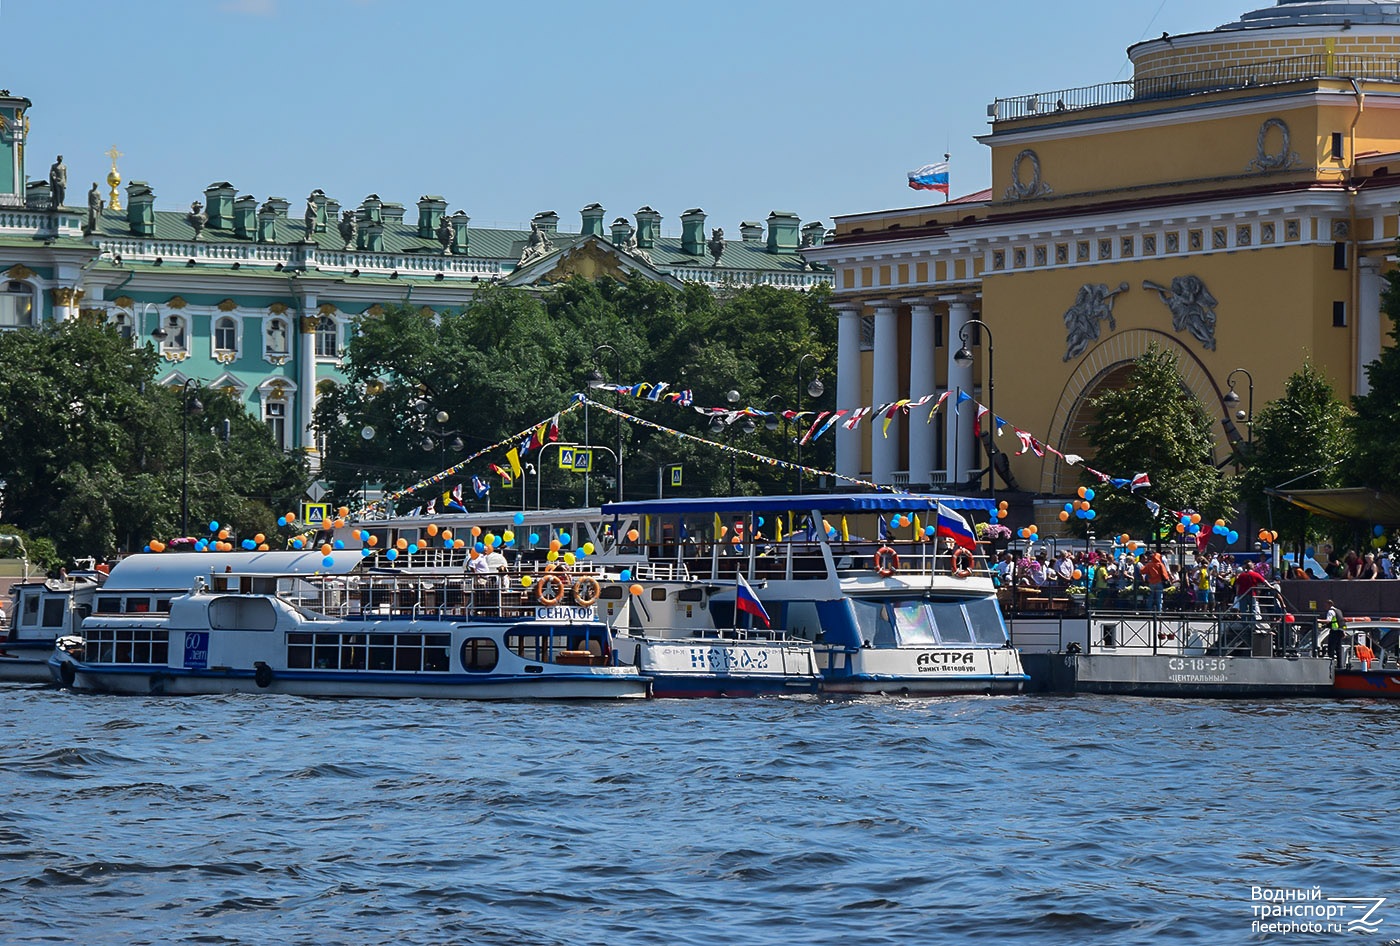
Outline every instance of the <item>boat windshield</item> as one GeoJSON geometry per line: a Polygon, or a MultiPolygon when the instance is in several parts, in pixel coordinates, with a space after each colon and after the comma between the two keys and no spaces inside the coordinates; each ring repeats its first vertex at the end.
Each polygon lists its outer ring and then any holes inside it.
{"type": "Polygon", "coordinates": [[[940,600],[910,599],[890,601],[852,601],[862,640],[874,647],[897,647],[954,645],[977,646],[1003,646],[1008,639],[996,602],[988,597],[968,600],[940,600]]]}

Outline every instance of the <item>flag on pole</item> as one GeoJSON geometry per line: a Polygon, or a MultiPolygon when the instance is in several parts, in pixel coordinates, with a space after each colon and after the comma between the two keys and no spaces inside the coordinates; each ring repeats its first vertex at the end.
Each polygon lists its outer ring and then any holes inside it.
{"type": "Polygon", "coordinates": [[[743,612],[762,622],[765,627],[771,627],[771,622],[768,614],[752,588],[746,581],[741,573],[736,573],[737,584],[736,589],[736,610],[743,612]]]}
{"type": "Polygon", "coordinates": [[[975,551],[976,547],[976,538],[974,532],[965,519],[954,510],[941,503],[937,503],[936,535],[951,539],[958,546],[975,551]]]}
{"type": "Polygon", "coordinates": [[[950,186],[949,173],[949,163],[945,161],[923,166],[907,173],[908,185],[911,189],[922,190],[933,190],[948,195],[950,186]]]}

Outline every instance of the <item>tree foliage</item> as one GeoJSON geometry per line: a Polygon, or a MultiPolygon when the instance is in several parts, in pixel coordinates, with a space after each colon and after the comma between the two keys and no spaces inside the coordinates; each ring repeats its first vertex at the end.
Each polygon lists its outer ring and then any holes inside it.
{"type": "MultiPolygon", "coordinates": [[[[179,526],[183,436],[181,391],[150,383],[158,361],[150,348],[134,348],[111,328],[81,319],[0,334],[0,360],[8,367],[0,377],[0,476],[4,481],[3,519],[33,536],[50,538],[63,557],[102,556],[140,548],[150,537],[173,535],[179,526]]],[[[277,450],[267,432],[236,401],[210,391],[199,392],[211,409],[189,422],[190,529],[205,516],[218,516],[250,530],[272,522],[262,511],[276,500],[289,502],[304,486],[298,462],[277,450]],[[226,445],[209,431],[208,422],[229,417],[234,435],[226,445]]]]}
{"type": "MultiPolygon", "coordinates": [[[[1178,371],[1176,354],[1153,345],[1136,361],[1123,387],[1106,391],[1091,402],[1099,414],[1088,430],[1088,438],[1095,450],[1093,466],[1127,475],[1147,472],[1152,487],[1136,493],[1107,489],[1097,490],[1094,505],[1098,530],[1143,535],[1154,534],[1172,510],[1195,510],[1208,520],[1231,515],[1237,493],[1232,479],[1222,475],[1213,462],[1214,437],[1211,418],[1186,387],[1178,371]],[[1147,497],[1162,507],[1155,519],[1143,499],[1147,497]]],[[[1086,479],[1086,484],[1099,487],[1097,480],[1086,479]]]]}
{"type": "Polygon", "coordinates": [[[1325,375],[1308,361],[1285,382],[1285,396],[1266,405],[1254,415],[1254,442],[1240,481],[1241,493],[1259,523],[1267,523],[1284,538],[1300,547],[1335,527],[1286,502],[1271,500],[1266,490],[1287,485],[1297,489],[1326,488],[1343,484],[1344,465],[1352,447],[1349,426],[1352,411],[1335,397],[1335,392],[1325,375]]]}
{"type": "MultiPolygon", "coordinates": [[[[673,390],[690,389],[700,405],[725,404],[727,391],[739,391],[739,407],[795,409],[798,358],[807,352],[834,373],[835,319],[824,290],[806,293],[759,286],[719,296],[693,283],[678,291],[650,280],[590,282],[575,278],[543,292],[499,287],[484,289],[467,308],[435,314],[399,305],[360,320],[350,346],[349,379],[320,398],[316,422],[326,444],[325,472],[337,497],[350,499],[371,483],[397,490],[560,412],[577,392],[588,392],[588,376],[596,369],[610,382],[667,381],[673,390]],[[464,442],[461,455],[441,448],[456,436],[464,442]]],[[[658,470],[675,462],[685,466],[685,494],[725,492],[732,467],[743,492],[778,490],[794,482],[791,472],[728,455],[642,425],[620,424],[626,496],[656,495],[658,470]]],[[[594,400],[667,427],[781,458],[792,454],[796,428],[745,432],[742,422],[712,434],[704,417],[673,404],[591,391],[594,400]]],[[[537,475],[524,483],[533,506],[536,490],[548,506],[583,503],[583,476],[558,470],[553,451],[546,451],[537,475]]],[[[613,414],[593,408],[573,411],[561,420],[561,442],[590,442],[616,451],[620,425],[613,414]]],[[[475,462],[444,486],[478,475],[493,482],[495,506],[520,504],[520,484],[505,492],[487,464],[504,462],[504,445],[475,462]]],[[[590,502],[613,495],[615,470],[610,455],[596,453],[590,502]]],[[[804,451],[804,464],[828,467],[832,461],[831,437],[804,451]]],[[[816,402],[804,393],[803,410],[830,404],[831,391],[816,402]]]]}

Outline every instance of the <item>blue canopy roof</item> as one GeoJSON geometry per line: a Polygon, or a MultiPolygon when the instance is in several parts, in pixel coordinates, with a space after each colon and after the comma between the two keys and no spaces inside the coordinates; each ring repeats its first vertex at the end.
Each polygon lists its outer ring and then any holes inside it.
{"type": "Polygon", "coordinates": [[[604,515],[638,514],[729,515],[818,510],[823,513],[914,513],[934,511],[939,502],[948,508],[979,510],[992,513],[997,507],[996,501],[988,498],[944,495],[881,492],[852,494],[814,494],[790,496],[761,496],[705,497],[643,500],[604,504],[601,508],[604,515]]]}

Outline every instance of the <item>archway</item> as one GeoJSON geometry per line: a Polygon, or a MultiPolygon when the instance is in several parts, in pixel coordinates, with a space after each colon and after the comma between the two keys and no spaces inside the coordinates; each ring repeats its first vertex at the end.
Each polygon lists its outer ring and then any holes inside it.
{"type": "MultiPolygon", "coordinates": [[[[1076,454],[1092,459],[1085,431],[1098,416],[1090,401],[1103,391],[1119,388],[1124,384],[1135,360],[1146,352],[1151,343],[1177,354],[1179,373],[1187,390],[1228,429],[1232,423],[1223,401],[1223,391],[1195,352],[1185,346],[1173,334],[1151,329],[1133,329],[1114,333],[1084,354],[1063,388],[1051,420],[1048,442],[1065,454],[1076,454]]],[[[1078,486],[1079,471],[1048,451],[1042,459],[1041,494],[1054,495],[1072,493],[1078,486]]],[[[1103,471],[1120,475],[1131,475],[1132,471],[1103,471]]]]}

